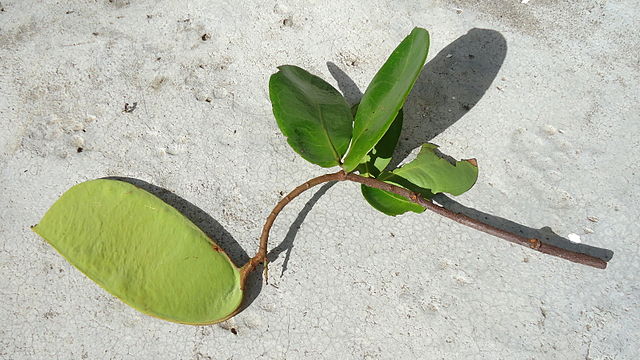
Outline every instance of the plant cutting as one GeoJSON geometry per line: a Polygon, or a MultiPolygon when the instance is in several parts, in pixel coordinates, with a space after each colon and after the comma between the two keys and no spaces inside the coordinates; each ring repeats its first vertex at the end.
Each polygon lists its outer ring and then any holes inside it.
{"type": "Polygon", "coordinates": [[[484,223],[463,214],[452,211],[432,201],[435,194],[446,193],[456,196],[468,191],[477,181],[478,165],[475,159],[451,161],[441,157],[435,144],[423,144],[415,159],[395,169],[388,168],[402,128],[404,103],[426,61],[430,36],[425,29],[415,28],[397,47],[374,77],[358,105],[350,107],[340,92],[324,80],[296,66],[280,66],[269,82],[269,92],[276,122],[293,150],[306,160],[324,168],[340,167],[338,171],[316,177],[295,188],[278,202],[265,221],[257,254],[241,267],[237,267],[218,244],[176,209],[150,193],[127,182],[113,179],[91,180],[72,187],[57,200],[33,229],[73,265],[109,292],[143,313],[174,322],[198,325],[211,324],[226,320],[238,312],[244,296],[247,276],[262,263],[266,273],[269,232],[277,216],[285,206],[303,192],[319,184],[335,181],[352,181],[360,184],[362,197],[374,208],[390,216],[412,212],[421,213],[428,209],[457,222],[546,254],[603,269],[608,263],[601,258],[551,245],[535,238],[527,238],[484,223]]]}

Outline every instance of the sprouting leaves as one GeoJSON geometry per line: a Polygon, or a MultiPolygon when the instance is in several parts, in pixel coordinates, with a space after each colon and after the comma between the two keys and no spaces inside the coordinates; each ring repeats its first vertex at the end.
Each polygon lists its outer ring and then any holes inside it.
{"type": "Polygon", "coordinates": [[[50,208],[41,221],[33,230],[45,239],[72,264],[101,286],[124,302],[144,313],[170,321],[192,324],[210,324],[224,320],[236,312],[242,300],[244,279],[239,270],[217,244],[206,236],[198,227],[176,210],[152,194],[123,181],[104,179],[99,179],[78,184],[70,189],[50,208]]]}
{"type": "MultiPolygon", "coordinates": [[[[429,44],[429,33],[421,28],[415,28],[396,48],[375,76],[363,96],[354,120],[342,95],[328,83],[298,67],[289,65],[279,67],[279,71],[271,76],[269,88],[274,115],[281,130],[294,150],[307,160],[323,167],[329,167],[340,165],[348,172],[355,170],[361,163],[377,166],[370,161],[386,161],[378,155],[375,159],[364,159],[395,123],[399,123],[397,129],[401,128],[402,116],[398,122],[394,121],[401,109],[426,60],[429,44]],[[348,149],[347,155],[342,159],[348,149]]],[[[394,130],[389,134],[397,134],[394,130]]]]}
{"type": "MultiPolygon", "coordinates": [[[[386,169],[390,162],[399,138],[403,123],[402,107],[425,63],[429,45],[429,33],[421,28],[415,28],[396,48],[370,83],[360,103],[353,108],[353,116],[340,92],[323,80],[295,66],[282,66],[270,79],[270,94],[277,123],[293,149],[310,162],[326,167],[341,165],[346,172],[357,171],[363,176],[370,177],[406,188],[427,198],[442,191],[458,196],[473,186],[477,177],[477,168],[472,160],[452,163],[436,155],[436,145],[425,144],[416,159],[400,168],[390,171],[386,169]]],[[[396,194],[362,185],[361,190],[364,197],[373,207],[389,215],[397,215],[408,211],[423,212],[424,208],[396,194]]]]}
{"type": "Polygon", "coordinates": [[[342,157],[347,150],[351,138],[353,118],[349,107],[344,98],[333,86],[321,79],[296,66],[287,65],[279,67],[279,71],[271,76],[269,84],[269,89],[274,115],[281,131],[286,136],[291,147],[306,160],[323,167],[330,167],[340,165],[342,157]]]}

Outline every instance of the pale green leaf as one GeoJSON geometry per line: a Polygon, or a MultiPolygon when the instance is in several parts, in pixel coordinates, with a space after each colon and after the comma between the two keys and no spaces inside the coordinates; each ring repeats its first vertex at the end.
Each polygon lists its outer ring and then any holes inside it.
{"type": "Polygon", "coordinates": [[[73,265],[98,284],[124,302],[144,313],[170,321],[192,324],[209,324],[224,320],[236,312],[243,298],[243,278],[238,269],[220,247],[182,214],[155,196],[131,184],[119,180],[100,179],[82,183],[71,188],[50,208],[41,221],[33,230],[45,239],[73,265]]]}

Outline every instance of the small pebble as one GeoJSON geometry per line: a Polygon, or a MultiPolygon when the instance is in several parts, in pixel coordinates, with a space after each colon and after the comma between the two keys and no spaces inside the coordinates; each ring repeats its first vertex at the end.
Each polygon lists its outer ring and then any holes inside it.
{"type": "Polygon", "coordinates": [[[155,152],[156,156],[162,157],[163,156],[167,154],[165,149],[163,148],[156,148],[155,152]]]}
{"type": "Polygon", "coordinates": [[[82,123],[75,121],[70,121],[66,123],[65,123],[63,127],[68,131],[79,131],[83,129],[84,127],[82,123]]]}
{"type": "Polygon", "coordinates": [[[245,317],[243,321],[245,326],[248,328],[253,329],[260,327],[262,324],[262,323],[259,318],[251,316],[247,317],[245,317]]]}
{"type": "Polygon", "coordinates": [[[74,135],[72,138],[72,145],[78,148],[80,148],[84,147],[85,141],[82,137],[78,135],[74,135]]]}
{"type": "Polygon", "coordinates": [[[178,155],[183,152],[182,151],[181,147],[174,144],[167,147],[166,152],[171,155],[178,155]]]}
{"type": "Polygon", "coordinates": [[[590,234],[594,233],[594,230],[590,228],[586,227],[585,226],[584,231],[586,234],[590,234]]]}
{"type": "Polygon", "coordinates": [[[598,222],[599,220],[599,218],[595,216],[588,216],[587,219],[592,222],[598,222]]]}
{"type": "Polygon", "coordinates": [[[581,239],[579,235],[574,233],[571,233],[567,236],[569,240],[570,241],[574,243],[581,243],[581,239]]]}
{"type": "Polygon", "coordinates": [[[280,14],[284,14],[288,12],[288,8],[285,6],[281,4],[276,4],[274,7],[274,12],[280,14]]]}
{"type": "Polygon", "coordinates": [[[208,94],[202,91],[197,91],[195,94],[195,96],[196,100],[201,101],[206,101],[207,97],[208,99],[208,94]]]}
{"type": "Polygon", "coordinates": [[[469,277],[464,274],[460,272],[452,277],[458,284],[464,285],[467,284],[474,282],[469,277]]]}
{"type": "Polygon", "coordinates": [[[228,90],[227,89],[223,87],[218,87],[220,88],[215,88],[213,91],[213,97],[216,99],[222,99],[228,96],[229,94],[228,90]]]}
{"type": "Polygon", "coordinates": [[[45,117],[45,120],[46,118],[48,124],[55,124],[59,122],[58,118],[53,114],[51,114],[45,117]]]}
{"type": "Polygon", "coordinates": [[[61,128],[57,127],[56,127],[52,129],[45,135],[45,139],[47,140],[51,140],[55,139],[59,137],[63,134],[63,130],[61,128]]]}
{"type": "Polygon", "coordinates": [[[219,323],[218,322],[218,326],[226,330],[230,330],[233,329],[237,331],[237,327],[235,323],[236,322],[232,320],[234,319],[230,319],[223,322],[219,323]]]}
{"type": "Polygon", "coordinates": [[[553,135],[557,134],[558,130],[554,127],[551,125],[545,125],[543,129],[544,132],[548,135],[553,135]]]}

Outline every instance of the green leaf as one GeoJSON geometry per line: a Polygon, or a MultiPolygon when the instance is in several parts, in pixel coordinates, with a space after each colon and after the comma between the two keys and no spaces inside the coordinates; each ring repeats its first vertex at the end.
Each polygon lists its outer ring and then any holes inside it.
{"type": "Polygon", "coordinates": [[[436,152],[437,146],[432,144],[424,144],[419,154],[414,160],[395,170],[392,173],[401,179],[394,178],[394,181],[402,184],[404,182],[420,188],[427,189],[434,193],[446,192],[457,196],[467,191],[475,184],[478,174],[478,169],[475,159],[457,161],[453,164],[439,156],[436,152]]]}
{"type": "Polygon", "coordinates": [[[237,311],[243,298],[244,277],[220,247],[178,211],[155,196],[128,183],[116,180],[100,179],[82,183],[71,188],[50,208],[41,222],[32,229],[45,239],[67,260],[95,282],[124,302],[144,313],[170,321],[191,324],[210,324],[225,320],[237,311]]]}
{"type": "Polygon", "coordinates": [[[353,117],[350,109],[343,96],[333,87],[328,83],[321,79],[296,66],[286,65],[278,67],[279,71],[271,76],[269,84],[270,97],[275,118],[280,129],[286,137],[291,147],[307,161],[325,167],[340,166],[342,157],[347,150],[351,139],[353,117]]]}
{"type": "MultiPolygon", "coordinates": [[[[390,174],[381,175],[390,162],[402,129],[403,119],[403,111],[401,109],[390,127],[381,139],[367,155],[364,162],[359,165],[358,168],[360,175],[377,178],[382,180],[390,174]]],[[[399,195],[386,191],[361,185],[361,192],[366,201],[376,209],[388,215],[393,216],[399,215],[409,211],[420,213],[426,211],[423,207],[414,203],[399,195]]],[[[351,110],[357,111],[357,105],[351,110]]]]}
{"type": "Polygon", "coordinates": [[[362,163],[358,167],[360,174],[364,176],[377,177],[386,169],[391,160],[401,132],[403,123],[403,112],[401,108],[395,119],[387,131],[381,139],[367,155],[362,163]]]}
{"type": "MultiPolygon", "coordinates": [[[[430,144],[424,144],[417,158],[402,167],[391,172],[383,172],[378,179],[413,191],[428,199],[436,193],[445,192],[455,195],[459,195],[470,189],[477,181],[478,169],[474,159],[458,161],[454,165],[445,159],[438,156],[436,152],[437,146],[430,144]]],[[[386,191],[368,187],[362,185],[361,189],[364,197],[374,208],[388,215],[395,216],[410,211],[420,213],[426,209],[403,197],[386,191]]]]}
{"type": "Polygon", "coordinates": [[[393,216],[399,215],[409,211],[412,211],[417,213],[421,213],[425,211],[423,207],[410,201],[404,197],[387,191],[369,187],[365,185],[361,185],[361,191],[363,196],[370,205],[376,209],[388,215],[393,216]]]}
{"type": "MultiPolygon", "coordinates": [[[[425,208],[408,200],[404,197],[391,192],[361,185],[361,191],[367,202],[376,209],[388,215],[393,216],[399,215],[409,211],[420,213],[424,212],[425,208]]],[[[377,178],[378,180],[405,188],[419,194],[429,200],[433,195],[431,191],[419,187],[397,176],[391,172],[382,172],[377,178]]]]}
{"type": "Polygon", "coordinates": [[[420,72],[426,60],[429,43],[429,35],[425,29],[415,28],[398,46],[375,76],[362,98],[354,121],[353,138],[349,152],[344,160],[343,169],[347,172],[353,171],[362,161],[366,155],[383,136],[387,131],[404,103],[420,72]]]}

